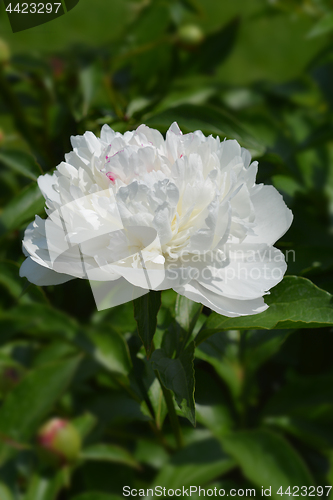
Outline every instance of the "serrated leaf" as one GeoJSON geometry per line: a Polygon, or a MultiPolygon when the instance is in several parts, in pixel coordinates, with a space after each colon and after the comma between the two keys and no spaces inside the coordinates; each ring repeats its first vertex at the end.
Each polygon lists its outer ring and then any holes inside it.
{"type": "Polygon", "coordinates": [[[264,153],[265,147],[261,144],[251,135],[249,131],[240,124],[237,119],[225,111],[207,105],[203,106],[197,105],[185,104],[173,107],[160,113],[150,114],[143,118],[143,121],[149,126],[158,128],[161,132],[165,133],[172,123],[176,121],[184,133],[200,130],[206,135],[213,134],[218,135],[222,139],[226,137],[230,139],[235,139],[243,146],[249,149],[254,154],[260,156],[264,153]]]}
{"type": "Polygon", "coordinates": [[[9,203],[3,210],[0,217],[0,236],[10,230],[17,229],[24,223],[33,220],[36,214],[41,213],[45,205],[45,201],[40,191],[37,183],[32,183],[24,189],[14,198],[9,203]]]}
{"type": "Polygon", "coordinates": [[[157,314],[161,305],[161,292],[151,290],[146,294],[138,298],[133,301],[134,307],[134,316],[137,323],[138,333],[143,343],[149,357],[152,347],[152,343],[157,324],[157,314]]]}
{"type": "Polygon", "coordinates": [[[2,163],[6,166],[11,170],[23,175],[35,181],[43,173],[41,169],[32,156],[22,151],[16,150],[4,149],[0,149],[0,163],[2,163]]]}
{"type": "Polygon", "coordinates": [[[125,449],[115,445],[109,444],[96,444],[86,448],[81,452],[80,456],[83,460],[104,461],[123,464],[135,468],[139,470],[140,466],[133,456],[125,449]]]}
{"type": "Polygon", "coordinates": [[[276,499],[281,498],[277,492],[281,485],[284,492],[288,487],[299,486],[308,486],[313,485],[313,479],[310,473],[302,459],[296,451],[284,438],[277,434],[267,430],[254,429],[250,430],[240,431],[222,438],[223,449],[233,457],[241,468],[244,475],[258,487],[271,488],[271,498],[276,499]]]}
{"type": "Polygon", "coordinates": [[[265,296],[265,301],[269,305],[268,309],[260,314],[233,318],[229,318],[215,313],[211,314],[199,333],[195,340],[197,346],[211,335],[222,330],[230,329],[282,329],[305,328],[315,328],[333,326],[333,312],[332,295],[325,291],[319,288],[306,278],[293,276],[286,276],[281,283],[272,289],[270,295],[265,296]]]}
{"type": "Polygon", "coordinates": [[[163,349],[158,349],[152,354],[151,361],[154,370],[157,370],[164,386],[174,393],[176,401],[184,416],[195,426],[194,381],[194,370],[193,366],[194,350],[194,344],[192,341],[178,358],[172,359],[168,357],[163,349]]]}
{"type": "Polygon", "coordinates": [[[71,380],[82,357],[67,359],[45,365],[29,372],[7,396],[0,410],[0,463],[4,461],[7,457],[11,455],[17,446],[20,448],[34,433],[54,404],[63,393],[71,380]]]}

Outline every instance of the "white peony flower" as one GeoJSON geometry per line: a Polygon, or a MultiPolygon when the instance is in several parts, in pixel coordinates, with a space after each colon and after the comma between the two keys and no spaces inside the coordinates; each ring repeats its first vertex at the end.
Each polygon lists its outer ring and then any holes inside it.
{"type": "Polygon", "coordinates": [[[121,134],[104,125],[99,139],[91,132],[71,138],[73,149],[53,174],[39,177],[38,183],[46,202],[47,220],[37,218],[26,230],[22,247],[27,256],[19,273],[38,285],[61,284],[76,277],[90,279],[97,306],[101,309],[122,303],[144,294],[150,289],[161,290],[169,288],[224,315],[231,317],[258,313],[268,308],[262,297],[283,278],[286,268],[284,255],[272,246],[288,229],[292,221],[292,214],[275,188],[271,186],[256,185],[257,162],[251,162],[250,153],[235,141],[203,136],[201,131],[183,135],[175,122],[167,132],[165,140],[159,132],[142,124],[137,130],[121,134]]]}

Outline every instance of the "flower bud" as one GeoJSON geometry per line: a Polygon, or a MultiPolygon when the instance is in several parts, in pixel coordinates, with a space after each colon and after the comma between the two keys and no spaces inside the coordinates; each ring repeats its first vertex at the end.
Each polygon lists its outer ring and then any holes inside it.
{"type": "Polygon", "coordinates": [[[4,64],[8,62],[10,58],[10,52],[8,44],[2,39],[0,37],[0,64],[4,64]]]}
{"type": "Polygon", "coordinates": [[[37,437],[39,445],[43,451],[43,456],[50,459],[54,463],[67,463],[74,462],[79,456],[81,449],[81,439],[79,434],[75,427],[67,420],[58,418],[53,418],[43,425],[39,431],[37,437]]]}
{"type": "Polygon", "coordinates": [[[189,25],[185,25],[181,26],[178,32],[178,38],[181,43],[189,47],[198,45],[202,42],[204,38],[204,34],[199,26],[192,24],[187,24],[189,25]]]}

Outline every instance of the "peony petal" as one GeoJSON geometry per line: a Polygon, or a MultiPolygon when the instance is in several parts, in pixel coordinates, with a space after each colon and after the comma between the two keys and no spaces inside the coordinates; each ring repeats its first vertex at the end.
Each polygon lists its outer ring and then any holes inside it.
{"type": "Polygon", "coordinates": [[[201,303],[218,313],[228,317],[234,317],[257,314],[267,309],[268,307],[264,302],[263,297],[251,300],[236,300],[219,295],[208,290],[195,281],[191,281],[190,283],[182,287],[173,288],[176,292],[196,302],[201,303]]]}
{"type": "Polygon", "coordinates": [[[61,284],[74,279],[74,277],[66,274],[62,274],[36,263],[31,257],[28,257],[21,266],[19,273],[20,277],[25,277],[32,283],[36,285],[43,286],[56,285],[61,284]]]}
{"type": "Polygon", "coordinates": [[[256,243],[258,244],[265,243],[272,246],[289,228],[293,219],[293,215],[290,209],[288,209],[281,194],[272,186],[266,186],[262,184],[256,186],[253,190],[254,193],[251,197],[255,212],[255,236],[248,235],[244,241],[244,243],[256,243]]]}

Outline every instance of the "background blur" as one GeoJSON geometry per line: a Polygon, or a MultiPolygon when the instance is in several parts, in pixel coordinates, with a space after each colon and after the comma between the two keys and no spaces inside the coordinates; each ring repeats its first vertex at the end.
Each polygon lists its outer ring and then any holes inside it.
{"type": "MultiPolygon", "coordinates": [[[[69,137],[90,130],[97,134],[104,123],[121,132],[145,123],[164,132],[176,120],[184,132],[197,130],[239,140],[259,161],[258,181],[276,186],[295,216],[293,226],[277,245],[283,250],[295,250],[295,259],[289,254],[288,273],[304,276],[333,294],[332,224],[333,220],[333,11],[325,0],[163,0],[80,0],[78,6],[60,19],[13,35],[2,1],[0,5],[0,287],[0,500],[115,500],[121,497],[123,485],[145,488],[155,484],[172,488],[193,485],[228,488],[257,488],[257,497],[263,484],[293,485],[304,479],[306,484],[331,485],[333,480],[333,344],[331,328],[273,331],[228,331],[216,334],[198,348],[195,363],[196,382],[197,428],[181,418],[186,447],[177,453],[158,387],[152,383],[151,370],[141,350],[131,304],[97,313],[89,283],[78,280],[56,287],[38,288],[17,277],[22,258],[21,243],[24,229],[37,213],[43,216],[43,201],[35,181],[39,174],[53,169],[71,148],[69,137]],[[36,448],[36,433],[40,425],[55,415],[70,420],[85,441],[79,461],[67,467],[45,461],[36,448]],[[224,440],[231,429],[242,430],[232,457],[225,451],[224,440]]],[[[158,321],[158,334],[175,314],[176,294],[164,291],[158,321]]],[[[272,498],[282,498],[274,491],[272,498]]]]}

